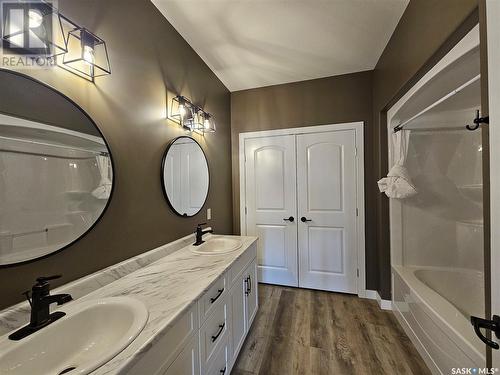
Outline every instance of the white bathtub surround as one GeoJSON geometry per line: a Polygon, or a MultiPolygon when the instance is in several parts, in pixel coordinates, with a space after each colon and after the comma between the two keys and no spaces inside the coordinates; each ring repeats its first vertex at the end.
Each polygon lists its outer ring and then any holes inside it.
{"type": "Polygon", "coordinates": [[[470,323],[468,314],[484,307],[473,305],[477,302],[469,291],[470,286],[474,284],[479,294],[484,284],[478,274],[467,270],[447,269],[438,269],[434,267],[423,267],[393,266],[393,299],[394,313],[432,371],[437,374],[448,374],[451,367],[485,367],[485,346],[475,334],[470,323]],[[448,300],[439,293],[454,296],[453,300],[448,300]]]}
{"type": "MultiPolygon", "coordinates": [[[[405,165],[419,193],[406,200],[390,200],[392,287],[393,309],[397,318],[433,373],[438,374],[449,374],[452,368],[485,367],[485,345],[475,334],[470,321],[470,315],[484,317],[484,266],[482,184],[482,141],[480,131],[469,131],[464,127],[481,107],[479,29],[477,25],[410,89],[388,112],[388,135],[392,138],[393,127],[405,122],[404,131],[409,137],[405,165]]],[[[389,169],[394,163],[398,150],[391,147],[389,154],[389,169]]]]}
{"type": "MultiPolygon", "coordinates": [[[[119,279],[172,253],[193,243],[195,239],[194,233],[180,239],[121,262],[74,281],[52,290],[51,294],[68,293],[76,300],[119,279]]],[[[3,335],[26,324],[30,318],[30,307],[27,301],[15,305],[0,312],[0,335],[3,335]]]]}
{"type": "MultiPolygon", "coordinates": [[[[198,300],[227,269],[241,258],[256,240],[256,237],[240,237],[243,244],[241,248],[231,253],[216,255],[205,256],[193,253],[187,246],[172,252],[153,263],[138,269],[112,282],[81,297],[78,301],[83,301],[118,296],[128,296],[143,302],[149,310],[149,319],[140,335],[123,351],[110,361],[93,372],[93,374],[106,374],[127,373],[163,336],[198,300]]],[[[57,291],[71,293],[71,289],[62,287],[57,291]]],[[[157,252],[160,248],[152,251],[157,252]]]]}

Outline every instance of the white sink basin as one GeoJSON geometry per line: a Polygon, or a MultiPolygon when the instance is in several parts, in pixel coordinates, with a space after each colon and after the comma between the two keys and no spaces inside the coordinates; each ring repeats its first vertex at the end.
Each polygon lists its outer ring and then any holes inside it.
{"type": "Polygon", "coordinates": [[[126,297],[112,297],[96,300],[92,300],[79,303],[77,301],[60,310],[67,315],[33,334],[18,341],[10,341],[7,334],[0,338],[0,374],[49,374],[53,375],[64,374],[72,375],[77,374],[87,374],[107,362],[123,350],[135,339],[145,326],[148,318],[148,311],[143,303],[134,299],[126,297]]]}
{"type": "Polygon", "coordinates": [[[215,255],[227,253],[234,251],[238,249],[243,245],[240,239],[222,236],[210,236],[204,243],[198,246],[191,245],[190,248],[191,251],[198,254],[211,255],[215,255]]]}

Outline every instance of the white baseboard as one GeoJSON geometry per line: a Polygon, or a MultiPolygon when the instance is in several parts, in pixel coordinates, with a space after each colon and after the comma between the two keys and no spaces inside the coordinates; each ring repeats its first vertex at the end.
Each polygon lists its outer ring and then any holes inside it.
{"type": "Polygon", "coordinates": [[[380,309],[385,310],[392,310],[392,301],[390,300],[386,300],[382,299],[377,290],[367,290],[366,289],[364,298],[375,300],[378,302],[380,309]]]}

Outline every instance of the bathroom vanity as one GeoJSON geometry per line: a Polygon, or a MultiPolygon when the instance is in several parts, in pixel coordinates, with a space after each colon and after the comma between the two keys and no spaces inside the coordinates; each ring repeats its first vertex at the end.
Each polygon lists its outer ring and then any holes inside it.
{"type": "MultiPolygon", "coordinates": [[[[64,330],[65,325],[71,327],[71,319],[79,310],[107,300],[128,298],[142,303],[147,310],[148,317],[142,330],[130,344],[91,373],[96,374],[166,374],[170,375],[193,374],[229,374],[255,317],[258,307],[256,255],[256,237],[246,237],[206,235],[204,244],[196,248],[192,245],[195,236],[191,235],[182,239],[133,258],[54,290],[54,293],[72,293],[74,300],[60,309],[67,312],[66,316],[26,338],[19,341],[12,341],[7,338],[9,332],[27,323],[29,319],[29,305],[22,303],[0,313],[0,372],[8,374],[17,374],[23,366],[27,366],[28,357],[37,357],[46,373],[78,373],[89,364],[77,362],[78,354],[61,355],[60,351],[53,352],[57,346],[55,341],[65,341],[67,346],[80,345],[74,342],[85,342],[86,330],[79,330],[80,340],[71,340],[72,330],[64,330]],[[41,346],[41,340],[32,340],[44,334],[44,330],[51,330],[62,337],[39,348],[33,345],[41,346]],[[34,356],[21,355],[29,353],[34,356]]],[[[120,314],[108,313],[99,318],[112,325],[120,314]]],[[[96,340],[109,340],[108,346],[113,347],[113,341],[105,337],[96,340]]]]}

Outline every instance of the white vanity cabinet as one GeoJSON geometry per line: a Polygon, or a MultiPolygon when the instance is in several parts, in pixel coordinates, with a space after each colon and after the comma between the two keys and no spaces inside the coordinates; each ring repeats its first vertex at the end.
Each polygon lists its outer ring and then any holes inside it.
{"type": "Polygon", "coordinates": [[[243,344],[257,311],[258,305],[257,278],[257,269],[256,260],[254,259],[237,278],[230,292],[231,322],[231,351],[232,363],[236,360],[238,354],[243,344]]]}
{"type": "Polygon", "coordinates": [[[256,250],[256,243],[253,243],[230,267],[225,273],[221,275],[187,312],[177,319],[164,335],[155,343],[135,366],[126,375],[150,374],[161,375],[228,375],[246,337],[257,312],[258,306],[256,250]]]}

